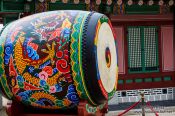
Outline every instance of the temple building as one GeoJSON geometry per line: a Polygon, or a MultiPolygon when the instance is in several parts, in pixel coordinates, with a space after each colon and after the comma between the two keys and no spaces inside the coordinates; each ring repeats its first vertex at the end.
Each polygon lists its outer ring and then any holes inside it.
{"type": "Polygon", "coordinates": [[[4,26],[10,22],[29,15],[41,12],[57,10],[79,10],[94,11],[102,13],[107,15],[110,19],[112,23],[116,37],[117,46],[118,52],[118,60],[119,72],[118,81],[117,92],[114,98],[109,102],[112,104],[128,102],[137,102],[140,98],[140,93],[144,93],[146,100],[149,101],[175,100],[175,49],[174,16],[174,7],[175,5],[174,0],[0,0],[0,23],[4,25],[4,26]]]}

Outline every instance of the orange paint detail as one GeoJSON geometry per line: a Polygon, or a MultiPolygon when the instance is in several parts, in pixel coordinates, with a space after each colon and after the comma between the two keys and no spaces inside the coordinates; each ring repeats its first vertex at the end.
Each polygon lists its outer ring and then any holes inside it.
{"type": "Polygon", "coordinates": [[[9,70],[10,76],[16,77],[17,75],[17,73],[14,67],[14,65],[12,61],[13,61],[11,56],[9,63],[9,70]]]}
{"type": "Polygon", "coordinates": [[[46,66],[43,68],[43,72],[44,71],[50,76],[52,76],[53,72],[53,70],[51,66],[46,66]]]}
{"type": "Polygon", "coordinates": [[[65,106],[69,106],[71,103],[72,102],[67,99],[63,99],[63,105],[65,106]]]}
{"type": "Polygon", "coordinates": [[[30,45],[33,49],[37,51],[38,47],[38,45],[34,43],[30,42],[29,43],[29,47],[30,45]]]}
{"type": "Polygon", "coordinates": [[[60,28],[58,28],[54,31],[47,34],[51,34],[50,38],[47,40],[50,41],[54,39],[55,39],[55,38],[60,36],[61,32],[62,29],[60,28]]]}
{"type": "Polygon", "coordinates": [[[17,84],[16,86],[12,88],[12,92],[15,96],[16,94],[19,90],[19,86],[17,84]]]}
{"type": "Polygon", "coordinates": [[[41,89],[30,84],[26,82],[24,82],[24,89],[27,90],[41,90],[41,89]]]}

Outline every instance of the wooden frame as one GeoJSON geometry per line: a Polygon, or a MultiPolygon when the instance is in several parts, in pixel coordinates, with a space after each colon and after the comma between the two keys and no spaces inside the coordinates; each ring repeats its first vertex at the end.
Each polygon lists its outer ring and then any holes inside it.
{"type": "MultiPolygon", "coordinates": [[[[122,34],[119,35],[123,37],[119,39],[122,39],[120,41],[122,45],[121,44],[122,48],[119,47],[119,43],[117,46],[118,47],[117,50],[118,50],[117,53],[119,54],[119,49],[122,49],[122,51],[121,50],[120,53],[123,52],[122,53],[121,57],[119,55],[118,57],[118,63],[119,61],[119,56],[121,61],[122,59],[122,62],[123,66],[121,70],[119,68],[119,74],[125,74],[125,60],[120,58],[126,58],[125,57],[124,44],[124,30],[123,26],[120,26],[116,28],[113,28],[114,32],[117,38],[116,37],[116,40],[118,43],[117,39],[118,37],[119,38],[117,34],[118,33],[115,33],[118,29],[120,30],[122,34]]],[[[119,64],[118,65],[119,67],[119,64]]]]}
{"type": "Polygon", "coordinates": [[[22,104],[17,101],[13,100],[12,103],[7,103],[7,106],[6,111],[8,115],[9,116],[91,116],[95,115],[100,116],[105,116],[106,113],[108,113],[108,103],[106,103],[102,109],[96,109],[98,110],[94,113],[89,113],[86,109],[86,107],[88,103],[87,101],[80,101],[79,105],[77,107],[70,109],[46,109],[42,110],[44,109],[39,109],[36,107],[34,107],[26,106],[22,104]]]}
{"type": "MultiPolygon", "coordinates": [[[[174,71],[175,69],[174,63],[175,61],[171,61],[174,62],[170,65],[172,65],[171,69],[167,69],[169,70],[165,69],[163,68],[165,68],[164,65],[165,61],[164,63],[164,55],[165,57],[164,52],[167,52],[165,51],[164,50],[165,45],[163,43],[165,42],[162,42],[162,49],[161,47],[162,53],[162,71],[165,72],[170,71],[174,71]]],[[[164,25],[166,26],[161,26],[161,41],[168,41],[166,40],[168,39],[164,40],[163,36],[164,38],[164,36],[163,32],[162,34],[163,30],[165,30],[166,27],[166,29],[169,28],[173,28],[173,25],[164,25]]],[[[171,50],[174,51],[174,46],[175,46],[174,42],[175,40],[172,39],[172,43],[171,44],[173,45],[171,50]]],[[[171,58],[173,59],[170,59],[170,61],[173,60],[174,57],[175,59],[174,55],[175,53],[170,52],[170,54],[173,56],[171,58]]],[[[171,37],[174,38],[174,35],[171,37]]],[[[169,35],[165,35],[165,37],[167,36],[169,35]]],[[[170,32],[169,30],[168,32],[170,32]]],[[[169,55],[168,57],[170,57],[169,55]]]]}

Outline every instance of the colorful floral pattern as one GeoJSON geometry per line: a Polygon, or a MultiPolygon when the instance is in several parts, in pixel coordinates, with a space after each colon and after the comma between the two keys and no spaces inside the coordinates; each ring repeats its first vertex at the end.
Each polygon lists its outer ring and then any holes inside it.
{"type": "Polygon", "coordinates": [[[2,32],[1,37],[4,37],[4,40],[1,40],[0,53],[0,60],[1,84],[4,88],[5,94],[11,98],[13,93],[15,98],[24,103],[25,104],[39,107],[44,108],[56,108],[56,109],[69,107],[77,105],[79,102],[79,97],[76,88],[73,84],[73,80],[71,76],[70,54],[69,49],[70,41],[70,37],[72,29],[72,23],[75,19],[78,12],[73,12],[69,11],[65,12],[59,11],[61,12],[56,11],[54,12],[42,13],[37,15],[25,18],[15,22],[13,22],[13,26],[7,28],[10,28],[9,32],[2,32]]]}
{"type": "MultiPolygon", "coordinates": [[[[89,101],[92,105],[97,105],[93,100],[88,92],[85,82],[82,66],[82,36],[87,20],[91,16],[89,12],[73,11],[52,11],[38,14],[23,18],[8,25],[2,32],[0,38],[0,88],[2,85],[2,91],[4,95],[10,99],[14,98],[23,103],[29,105],[41,108],[52,109],[59,109],[75,107],[79,104],[80,99],[84,99],[89,101]]],[[[113,96],[113,91],[110,95],[108,96],[113,96]]],[[[110,57],[108,57],[110,61],[110,57]]]]}

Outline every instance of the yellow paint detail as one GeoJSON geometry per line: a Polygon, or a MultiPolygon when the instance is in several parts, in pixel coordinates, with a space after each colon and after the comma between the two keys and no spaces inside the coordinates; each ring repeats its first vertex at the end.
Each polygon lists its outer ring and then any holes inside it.
{"type": "Polygon", "coordinates": [[[71,28],[71,23],[67,17],[63,22],[62,24],[62,28],[71,28]]]}

